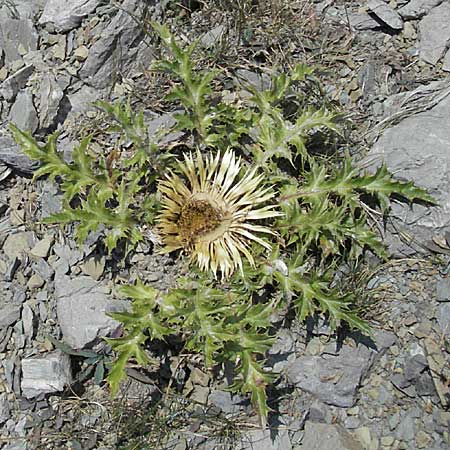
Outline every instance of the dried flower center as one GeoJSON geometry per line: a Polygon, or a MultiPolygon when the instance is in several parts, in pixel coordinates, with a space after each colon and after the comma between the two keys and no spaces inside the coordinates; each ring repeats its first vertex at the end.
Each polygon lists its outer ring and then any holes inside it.
{"type": "Polygon", "coordinates": [[[203,238],[220,227],[222,223],[222,212],[205,200],[194,199],[190,201],[182,208],[177,225],[178,225],[180,235],[184,241],[188,246],[193,244],[199,239],[203,238]]]}

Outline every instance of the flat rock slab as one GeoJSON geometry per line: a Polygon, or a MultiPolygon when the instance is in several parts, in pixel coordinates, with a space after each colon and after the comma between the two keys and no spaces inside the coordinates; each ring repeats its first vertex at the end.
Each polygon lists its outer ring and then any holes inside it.
{"type": "Polygon", "coordinates": [[[66,32],[80,25],[83,18],[95,10],[102,0],[47,0],[42,14],[39,20],[40,24],[52,23],[58,32],[66,32]]]}
{"type": "Polygon", "coordinates": [[[0,21],[0,46],[3,50],[5,55],[5,63],[10,63],[21,58],[21,53],[32,51],[37,49],[38,35],[31,20],[27,19],[1,18],[0,21]]]}
{"type": "Polygon", "coordinates": [[[88,56],[79,73],[80,78],[86,83],[96,88],[105,88],[109,86],[114,77],[138,57],[138,53],[145,50],[139,45],[143,40],[144,35],[142,29],[133,16],[138,14],[142,3],[138,0],[125,0],[120,10],[101,34],[98,40],[91,46],[88,56]]]}
{"type": "Polygon", "coordinates": [[[430,11],[419,23],[420,38],[419,45],[419,54],[420,58],[429,63],[434,65],[441,59],[450,41],[450,3],[446,2],[430,11]]]}
{"type": "Polygon", "coordinates": [[[390,333],[379,331],[376,335],[375,349],[362,344],[355,347],[345,345],[336,354],[332,344],[325,354],[317,356],[304,355],[296,359],[293,364],[289,366],[286,373],[288,382],[305,391],[310,393],[327,404],[342,407],[349,407],[354,405],[356,401],[356,392],[363,378],[372,365],[376,358],[382,355],[386,349],[394,343],[395,337],[390,333]]]}
{"type": "Polygon", "coordinates": [[[299,449],[310,450],[364,450],[363,446],[345,429],[339,425],[335,425],[320,423],[316,423],[307,421],[305,425],[305,434],[299,449]]]}
{"type": "Polygon", "coordinates": [[[255,430],[243,433],[241,439],[241,444],[234,448],[237,450],[291,450],[292,446],[287,429],[273,429],[269,430],[255,430]]]}
{"type": "Polygon", "coordinates": [[[38,357],[26,358],[22,360],[22,376],[21,386],[24,397],[32,398],[42,393],[58,392],[63,390],[65,386],[71,383],[72,379],[70,357],[58,350],[47,354],[43,357],[38,357]]]}
{"type": "MultiPolygon", "coordinates": [[[[438,202],[439,206],[432,207],[416,204],[411,205],[392,202],[392,216],[394,220],[395,226],[399,233],[406,233],[420,243],[427,243],[432,237],[448,231],[450,224],[450,129],[448,125],[448,119],[450,115],[450,84],[444,84],[448,87],[442,91],[442,100],[435,106],[426,111],[407,117],[399,123],[384,131],[369,153],[368,159],[383,161],[398,180],[411,180],[418,186],[427,190],[438,202]]],[[[394,238],[388,242],[391,253],[410,254],[416,252],[413,248],[403,244],[394,238]]],[[[416,91],[418,96],[431,97],[433,88],[432,84],[420,88],[408,95],[414,96],[416,91]]]]}
{"type": "Polygon", "coordinates": [[[377,17],[383,22],[387,25],[394,30],[399,30],[403,29],[403,21],[399,14],[388,5],[388,4],[381,0],[369,0],[367,4],[368,9],[377,17]]]}
{"type": "Polygon", "coordinates": [[[417,19],[422,17],[425,15],[433,8],[440,5],[444,0],[412,0],[404,6],[398,9],[398,12],[403,18],[408,20],[413,19],[417,19]]]}
{"type": "Polygon", "coordinates": [[[57,313],[58,319],[63,335],[64,341],[74,349],[82,349],[93,343],[100,338],[107,336],[116,329],[120,324],[107,315],[107,312],[121,307],[125,303],[111,300],[102,286],[89,277],[78,277],[75,279],[71,279],[67,276],[62,275],[55,279],[55,296],[57,300],[57,313]]]}

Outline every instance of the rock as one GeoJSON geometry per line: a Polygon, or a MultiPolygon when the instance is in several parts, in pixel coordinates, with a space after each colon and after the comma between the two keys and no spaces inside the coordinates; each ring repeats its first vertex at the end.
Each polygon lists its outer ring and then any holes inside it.
{"type": "Polygon", "coordinates": [[[89,52],[88,48],[84,45],[83,45],[79,47],[74,51],[74,55],[77,60],[82,61],[86,60],[89,54],[89,52]]]}
{"type": "Polygon", "coordinates": [[[32,398],[37,396],[42,393],[58,392],[63,390],[65,386],[72,382],[71,365],[69,356],[57,350],[47,354],[43,357],[24,358],[22,361],[22,379],[21,386],[24,396],[28,398],[32,398]]]}
{"type": "Polygon", "coordinates": [[[39,274],[33,274],[29,279],[27,283],[27,287],[31,290],[37,289],[41,287],[45,284],[45,281],[41,278],[39,274]]]}
{"type": "Polygon", "coordinates": [[[403,29],[403,21],[399,14],[383,1],[381,0],[369,0],[367,4],[368,9],[374,14],[383,22],[387,25],[394,30],[399,30],[403,29]]]}
{"type": "Polygon", "coordinates": [[[443,71],[450,72],[450,48],[446,53],[443,60],[442,69],[443,71]]]}
{"type": "Polygon", "coordinates": [[[94,11],[101,2],[103,0],[48,0],[45,5],[43,12],[39,20],[40,24],[52,23],[57,31],[62,32],[70,31],[72,29],[80,25],[83,18],[94,11]]]}
{"type": "MultiPolygon", "coordinates": [[[[408,117],[385,131],[377,141],[370,152],[368,158],[383,160],[389,171],[395,174],[395,178],[402,180],[411,180],[417,185],[427,190],[436,200],[439,206],[431,207],[415,204],[411,205],[393,202],[391,216],[399,232],[413,236],[418,242],[425,243],[429,241],[431,236],[444,233],[450,228],[450,177],[446,168],[450,163],[450,154],[448,150],[450,143],[450,130],[447,125],[447,118],[450,114],[450,96],[446,96],[443,100],[428,110],[408,117]]],[[[442,93],[439,83],[431,83],[430,85],[417,89],[409,94],[411,99],[442,93]]],[[[414,253],[415,249],[393,239],[387,242],[391,253],[402,255],[414,253]]]]}
{"type": "Polygon", "coordinates": [[[38,35],[30,19],[22,18],[0,18],[0,48],[3,49],[5,57],[5,63],[7,64],[20,59],[26,52],[37,50],[38,35]]]}
{"type": "Polygon", "coordinates": [[[209,48],[214,46],[218,44],[226,28],[223,24],[221,24],[208,31],[201,37],[200,42],[204,47],[209,48]]]}
{"type": "Polygon", "coordinates": [[[87,274],[96,281],[100,279],[103,274],[106,260],[105,256],[101,256],[95,255],[97,256],[89,256],[84,262],[81,268],[83,273],[87,274]]]}
{"type": "Polygon", "coordinates": [[[146,124],[149,138],[152,143],[160,145],[164,145],[169,143],[175,141],[185,134],[184,132],[178,131],[170,131],[175,126],[177,122],[173,115],[179,114],[184,112],[181,110],[177,110],[172,112],[163,114],[162,115],[151,120],[146,124]]]}
{"type": "Polygon", "coordinates": [[[38,120],[36,111],[33,102],[33,98],[31,93],[27,91],[22,91],[17,94],[16,99],[10,110],[10,121],[23,131],[28,131],[32,133],[36,131],[38,124],[38,120]]]}
{"type": "Polygon", "coordinates": [[[421,430],[415,435],[415,440],[417,448],[421,449],[425,449],[429,448],[433,441],[433,438],[428,434],[421,430]]]}
{"type": "Polygon", "coordinates": [[[0,309],[0,328],[8,327],[12,325],[19,320],[20,316],[21,309],[21,305],[9,304],[5,304],[0,309]]]}
{"type": "Polygon", "coordinates": [[[268,357],[267,364],[272,367],[275,373],[279,373],[290,363],[294,361],[295,357],[295,340],[293,335],[291,331],[286,329],[282,329],[277,335],[276,341],[271,348],[268,353],[268,357]]]}
{"type": "Polygon", "coordinates": [[[35,169],[39,166],[38,162],[30,160],[21,150],[20,146],[9,136],[0,134],[0,162],[10,166],[20,172],[25,174],[29,174],[33,173],[35,169]]]}
{"type": "Polygon", "coordinates": [[[395,435],[397,439],[406,441],[410,441],[414,439],[415,433],[415,429],[414,418],[410,415],[405,415],[400,421],[399,425],[395,431],[395,435]]]}
{"type": "Polygon", "coordinates": [[[39,105],[39,121],[40,127],[45,129],[51,127],[54,123],[58,113],[59,106],[64,95],[63,91],[57,82],[54,76],[50,73],[45,73],[42,77],[39,95],[40,100],[39,105]]]}
{"type": "Polygon", "coordinates": [[[32,268],[35,273],[39,274],[41,278],[45,281],[49,281],[53,276],[55,271],[54,270],[43,258],[39,258],[32,264],[32,268]]]}
{"type": "Polygon", "coordinates": [[[51,247],[53,243],[53,238],[50,236],[45,236],[45,237],[36,243],[29,253],[34,256],[38,257],[45,258],[47,257],[51,247]]]}
{"type": "Polygon", "coordinates": [[[213,390],[209,395],[208,402],[219,408],[223,412],[226,414],[233,414],[239,412],[240,408],[233,400],[231,393],[226,391],[217,390],[213,390]]]}
{"type": "Polygon", "coordinates": [[[450,41],[450,3],[446,2],[431,10],[429,14],[422,19],[419,24],[420,37],[419,46],[419,57],[430,64],[436,64],[443,55],[450,41]]]}
{"type": "Polygon", "coordinates": [[[412,0],[404,6],[398,9],[398,13],[405,19],[409,20],[410,19],[419,19],[425,15],[433,8],[440,5],[444,0],[412,0]]]}
{"type": "Polygon", "coordinates": [[[144,52],[144,47],[140,45],[143,40],[144,35],[140,24],[134,19],[133,14],[137,14],[142,3],[138,0],[125,0],[120,10],[101,34],[98,40],[90,47],[89,54],[79,73],[80,78],[90,85],[97,88],[106,88],[117,75],[118,71],[123,69],[133,62],[137,61],[138,53],[144,52]]]}
{"type": "Polygon", "coordinates": [[[348,19],[351,27],[352,28],[358,31],[370,30],[379,29],[381,26],[379,22],[366,13],[356,13],[354,14],[350,14],[348,19]]]}
{"type": "Polygon", "coordinates": [[[292,446],[287,429],[271,429],[269,430],[255,430],[244,432],[242,434],[240,442],[234,449],[237,450],[253,450],[257,448],[259,450],[291,450],[292,446]]]}
{"type": "Polygon", "coordinates": [[[34,244],[35,238],[34,233],[30,231],[26,231],[8,235],[3,245],[3,251],[6,256],[11,260],[22,257],[24,254],[28,253],[31,248],[34,244]]]}
{"type": "Polygon", "coordinates": [[[436,315],[437,321],[442,332],[443,333],[447,335],[450,335],[450,303],[442,303],[444,304],[440,304],[437,308],[437,313],[436,315]]]}
{"type": "Polygon", "coordinates": [[[326,354],[319,356],[302,356],[298,358],[287,368],[287,380],[291,384],[314,395],[325,403],[342,407],[349,407],[354,405],[356,392],[362,379],[366,374],[377,356],[381,356],[393,342],[394,338],[391,333],[377,332],[377,338],[378,352],[360,343],[356,348],[344,345],[335,356],[333,346],[326,350],[326,354]]]}
{"type": "Polygon", "coordinates": [[[34,67],[31,65],[26,65],[11,75],[3,81],[0,86],[0,97],[3,97],[6,101],[12,102],[15,98],[20,89],[24,88],[29,78],[34,71],[34,67]]]}
{"type": "Polygon", "coordinates": [[[98,99],[100,94],[98,89],[88,86],[84,85],[76,92],[68,95],[68,99],[71,105],[71,113],[77,113],[84,112],[88,110],[93,110],[95,109],[92,105],[93,102],[98,99]]]}
{"type": "Polygon", "coordinates": [[[9,402],[7,398],[7,394],[6,393],[2,393],[1,395],[0,393],[0,425],[7,421],[10,417],[10,406],[9,402]]]}
{"type": "Polygon", "coordinates": [[[404,376],[406,380],[411,382],[419,378],[422,373],[428,368],[428,363],[426,357],[423,355],[415,355],[412,357],[407,359],[405,363],[404,370],[404,376]]]}
{"type": "Polygon", "coordinates": [[[74,349],[81,349],[93,343],[100,338],[108,335],[118,328],[119,323],[105,314],[112,309],[123,308],[124,303],[110,300],[101,286],[89,277],[79,277],[72,279],[64,275],[55,278],[55,296],[57,303],[57,315],[63,336],[64,341],[74,349]]]}
{"type": "Polygon", "coordinates": [[[304,437],[300,446],[300,449],[305,450],[364,450],[361,444],[353,438],[351,434],[339,425],[324,424],[307,421],[305,425],[305,432],[304,437]]]}

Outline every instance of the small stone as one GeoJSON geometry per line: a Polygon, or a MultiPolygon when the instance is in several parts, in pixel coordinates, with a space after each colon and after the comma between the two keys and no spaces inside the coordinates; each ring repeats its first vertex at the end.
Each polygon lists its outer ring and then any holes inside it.
{"type": "Polygon", "coordinates": [[[0,393],[0,424],[2,424],[7,421],[10,417],[10,405],[6,393],[2,393],[1,395],[0,393]]]}
{"type": "Polygon", "coordinates": [[[89,55],[89,51],[87,47],[85,45],[81,45],[74,51],[74,55],[77,60],[82,61],[86,60],[89,55]]]}
{"type": "Polygon", "coordinates": [[[372,440],[371,437],[370,429],[369,428],[364,426],[357,429],[353,431],[354,436],[360,441],[364,448],[365,448],[369,449],[371,445],[372,440]]]}
{"type": "Polygon", "coordinates": [[[350,415],[359,415],[360,410],[359,406],[354,406],[354,407],[347,409],[347,414],[350,415]]]}
{"type": "Polygon", "coordinates": [[[416,445],[417,447],[421,449],[430,448],[430,444],[433,442],[433,438],[429,435],[423,431],[419,431],[416,435],[415,439],[416,445]]]}
{"type": "Polygon", "coordinates": [[[400,422],[395,432],[397,439],[405,441],[410,441],[414,439],[415,435],[415,429],[414,418],[407,414],[400,422]]]}
{"type": "Polygon", "coordinates": [[[39,123],[42,128],[47,128],[51,126],[56,118],[59,110],[60,103],[64,95],[63,91],[58,84],[53,74],[48,72],[43,74],[40,85],[39,99],[39,123]]]}
{"type": "Polygon", "coordinates": [[[34,71],[34,67],[31,65],[26,65],[26,66],[16,71],[11,67],[12,75],[11,75],[3,81],[3,82],[0,88],[0,95],[6,100],[10,102],[14,100],[16,96],[20,89],[24,88],[29,78],[34,71]]]}
{"type": "Polygon", "coordinates": [[[20,317],[21,309],[21,305],[7,304],[0,308],[0,328],[4,328],[13,325],[20,317]]]}
{"type": "Polygon", "coordinates": [[[421,59],[433,65],[437,63],[439,59],[443,56],[448,44],[450,40],[450,5],[448,2],[444,2],[439,6],[431,10],[429,14],[422,19],[419,24],[420,35],[421,37],[419,44],[420,56],[421,59]]]}
{"type": "Polygon", "coordinates": [[[13,260],[13,259],[21,257],[29,251],[31,247],[34,243],[34,233],[26,231],[28,232],[21,232],[9,235],[5,241],[3,245],[3,251],[9,259],[13,260]]]}
{"type": "MultiPolygon", "coordinates": [[[[450,72],[450,49],[448,50],[447,50],[443,60],[442,70],[449,72],[450,72]]],[[[450,301],[448,300],[440,300],[438,297],[438,301],[450,301]]]]}
{"type": "Polygon", "coordinates": [[[0,67],[0,81],[4,81],[7,77],[8,76],[8,72],[5,66],[4,65],[1,69],[0,67]]]}
{"type": "Polygon", "coordinates": [[[390,353],[395,356],[399,356],[400,353],[399,348],[397,345],[393,345],[393,346],[389,348],[390,353]]]}
{"type": "Polygon", "coordinates": [[[53,238],[49,236],[44,237],[44,238],[37,242],[35,246],[31,249],[30,254],[37,257],[45,258],[47,257],[51,247],[53,243],[53,238]]]}
{"type": "MultiPolygon", "coordinates": [[[[305,425],[305,434],[302,443],[301,448],[307,450],[363,450],[363,446],[346,430],[342,427],[338,425],[315,423],[307,421],[305,425]]],[[[281,450],[284,447],[280,447],[281,450]]]]}
{"type": "Polygon", "coordinates": [[[382,437],[381,438],[381,444],[386,447],[391,447],[395,440],[393,436],[384,436],[382,437]]]}
{"type": "Polygon", "coordinates": [[[105,256],[89,256],[84,262],[81,268],[83,273],[87,274],[96,281],[100,279],[104,271],[106,259],[105,256]]]}
{"type": "Polygon", "coordinates": [[[72,379],[70,357],[58,350],[47,354],[43,357],[38,357],[26,358],[22,360],[22,373],[23,375],[21,385],[24,396],[28,398],[32,398],[42,393],[58,392],[63,390],[65,386],[71,383],[72,379]]]}
{"type": "Polygon", "coordinates": [[[403,21],[399,14],[388,5],[381,0],[369,0],[367,4],[368,9],[374,14],[383,22],[391,28],[395,30],[399,30],[403,29],[403,21]]]}
{"type": "Polygon", "coordinates": [[[27,283],[28,288],[32,290],[35,289],[37,289],[41,287],[45,284],[45,281],[37,274],[33,274],[30,278],[27,283]]]}
{"type": "Polygon", "coordinates": [[[38,125],[38,120],[31,93],[27,91],[23,91],[18,93],[15,101],[11,108],[10,113],[10,121],[23,131],[29,131],[33,134],[36,130],[38,125]]]}

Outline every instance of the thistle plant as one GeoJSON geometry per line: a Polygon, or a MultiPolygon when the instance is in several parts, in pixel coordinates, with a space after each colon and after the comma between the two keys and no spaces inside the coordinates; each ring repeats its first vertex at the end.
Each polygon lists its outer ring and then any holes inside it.
{"type": "Polygon", "coordinates": [[[116,151],[95,157],[90,148],[92,137],[87,137],[72,153],[72,162],[67,162],[57,150],[57,135],[52,135],[44,145],[12,125],[12,132],[26,154],[41,163],[34,177],[47,175],[59,183],[65,199],[63,211],[47,218],[45,222],[76,223],[80,243],[91,232],[103,225],[106,248],[111,252],[122,242],[129,253],[144,236],[143,228],[152,227],[163,245],[156,251],[178,254],[191,263],[191,273],[167,291],[159,291],[139,281],[133,286],[121,286],[120,294],[132,300],[131,311],[111,314],[123,324],[123,336],[107,340],[118,356],[108,376],[112,394],[117,393],[130,359],[144,366],[157,364],[147,347],[148,342],[174,336],[184,342],[186,351],[203,354],[206,369],[229,362],[235,366],[235,381],[229,388],[249,395],[264,425],[269,410],[265,388],[278,377],[264,366],[264,357],[276,336],[270,316],[276,310],[295,309],[300,321],[311,315],[323,315],[332,331],[344,324],[370,334],[370,325],[359,316],[352,293],[334,283],[337,268],[345,262],[359,260],[364,251],[371,251],[383,259],[388,257],[372,218],[375,207],[382,216],[388,213],[390,197],[395,194],[409,201],[419,200],[432,204],[434,199],[410,182],[396,181],[383,165],[373,173],[365,173],[356,167],[348,157],[336,156],[332,161],[308,152],[308,141],[312,133],[324,131],[340,133],[336,112],[309,103],[308,85],[316,82],[314,68],[299,64],[289,73],[275,73],[269,89],[260,91],[249,85],[237,86],[235,100],[224,99],[220,93],[221,74],[217,71],[199,70],[194,66],[196,43],[183,48],[165,26],[154,23],[153,27],[169,55],[156,63],[154,69],[166,72],[175,83],[165,99],[170,107],[182,105],[184,113],[176,115],[176,128],[186,132],[185,151],[181,158],[175,158],[148,140],[142,114],[135,114],[128,105],[97,104],[116,122],[111,131],[122,133],[116,151]],[[242,87],[252,95],[239,96],[242,87]],[[123,142],[131,142],[131,148],[122,146],[123,142]]]}

